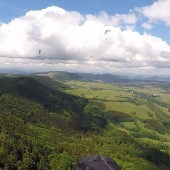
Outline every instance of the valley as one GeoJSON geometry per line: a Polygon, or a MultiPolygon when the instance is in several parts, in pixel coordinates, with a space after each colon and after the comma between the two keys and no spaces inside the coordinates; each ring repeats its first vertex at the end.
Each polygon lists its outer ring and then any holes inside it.
{"type": "Polygon", "coordinates": [[[169,104],[170,94],[168,95],[169,91],[164,90],[160,87],[155,87],[147,84],[139,88],[137,84],[128,85],[124,84],[112,84],[97,82],[67,81],[69,82],[65,83],[73,88],[65,91],[70,94],[75,94],[82,97],[89,99],[91,101],[96,101],[104,104],[106,113],[110,110],[121,112],[129,115],[131,118],[130,122],[126,121],[120,121],[118,125],[120,129],[132,134],[135,136],[138,136],[138,138],[150,141],[155,141],[151,138],[155,138],[160,139],[155,142],[160,142],[165,144],[169,144],[170,140],[169,121],[170,123],[170,109],[169,111],[170,106],[169,104]],[[154,135],[148,136],[154,133],[154,135]]]}
{"type": "Polygon", "coordinates": [[[62,72],[62,77],[60,72],[49,77],[49,73],[42,76],[37,74],[27,76],[17,75],[4,75],[0,77],[0,169],[50,169],[69,170],[72,163],[75,170],[79,160],[88,155],[103,155],[108,156],[115,160],[122,170],[165,170],[170,169],[170,109],[169,101],[170,99],[169,82],[142,81],[130,80],[123,82],[111,82],[99,80],[87,80],[77,75],[62,72]],[[56,79],[59,74],[59,80],[56,79]]]}

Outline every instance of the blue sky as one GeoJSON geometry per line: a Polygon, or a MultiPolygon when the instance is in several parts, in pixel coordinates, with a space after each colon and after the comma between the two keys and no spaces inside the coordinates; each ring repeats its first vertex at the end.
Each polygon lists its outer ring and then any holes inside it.
{"type": "Polygon", "coordinates": [[[106,72],[112,73],[117,72],[136,72],[146,74],[153,74],[158,73],[168,75],[170,67],[170,40],[169,36],[170,24],[170,0],[80,0],[12,0],[0,0],[0,68],[21,68],[45,70],[53,70],[57,69],[61,70],[76,71],[81,69],[82,72],[106,72]],[[110,33],[106,35],[101,34],[109,28],[110,33]],[[38,59],[37,52],[41,49],[41,55],[38,59]]]}
{"type": "Polygon", "coordinates": [[[12,0],[14,1],[8,0],[1,0],[0,3],[0,12],[1,10],[0,20],[6,22],[10,21],[13,18],[18,17],[24,15],[27,11],[32,10],[39,10],[43,8],[54,5],[61,7],[67,10],[75,10],[81,12],[79,13],[87,14],[89,13],[94,14],[98,13],[101,11],[105,11],[109,13],[109,14],[124,13],[128,13],[130,9],[134,9],[136,7],[141,7],[145,6],[150,5],[155,1],[153,0],[103,0],[23,0],[12,0]]]}

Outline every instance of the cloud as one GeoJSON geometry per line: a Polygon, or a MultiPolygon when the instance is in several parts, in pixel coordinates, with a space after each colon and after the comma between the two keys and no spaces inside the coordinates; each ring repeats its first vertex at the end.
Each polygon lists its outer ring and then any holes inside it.
{"type": "Polygon", "coordinates": [[[151,30],[153,27],[150,23],[143,23],[142,26],[147,29],[151,30]]]}
{"type": "Polygon", "coordinates": [[[170,1],[168,0],[159,0],[155,2],[150,6],[148,6],[141,8],[141,10],[144,15],[145,16],[151,21],[149,22],[159,21],[163,22],[170,26],[170,11],[169,13],[170,5],[170,1]]]}
{"type": "Polygon", "coordinates": [[[146,33],[142,34],[134,30],[134,26],[137,21],[136,17],[133,13],[127,14],[117,14],[113,16],[108,15],[106,12],[102,12],[97,15],[83,15],[75,11],[67,11],[61,8],[54,6],[37,11],[29,11],[22,17],[14,19],[10,23],[0,25],[0,66],[4,66],[23,67],[47,69],[48,68],[52,70],[65,68],[66,70],[100,72],[129,71],[148,70],[148,68],[159,68],[159,64],[161,61],[161,69],[165,63],[165,68],[170,60],[170,47],[166,42],[159,38],[146,33]],[[112,30],[106,34],[104,32],[108,29],[112,30]],[[38,53],[41,48],[41,54],[38,53]]]}

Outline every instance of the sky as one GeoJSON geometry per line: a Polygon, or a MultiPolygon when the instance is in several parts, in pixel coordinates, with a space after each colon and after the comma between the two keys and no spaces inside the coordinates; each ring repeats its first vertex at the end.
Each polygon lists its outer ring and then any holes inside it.
{"type": "Polygon", "coordinates": [[[170,29],[170,0],[91,0],[24,0],[0,0],[0,69],[7,69],[29,71],[64,71],[77,72],[100,73],[130,73],[150,75],[169,75],[170,69],[170,39],[169,35],[170,29]]]}

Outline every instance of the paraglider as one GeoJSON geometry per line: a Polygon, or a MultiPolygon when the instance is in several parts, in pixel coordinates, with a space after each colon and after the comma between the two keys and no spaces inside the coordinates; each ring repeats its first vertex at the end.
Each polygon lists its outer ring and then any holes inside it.
{"type": "Polygon", "coordinates": [[[105,30],[104,34],[108,34],[106,33],[111,32],[111,30],[105,30]]]}
{"type": "MultiPolygon", "coordinates": [[[[111,32],[111,30],[105,30],[104,34],[106,35],[106,34],[111,32]]],[[[107,38],[106,39],[107,41],[107,38]]]]}
{"type": "Polygon", "coordinates": [[[41,50],[40,48],[38,52],[39,56],[40,58],[41,50]]]}

